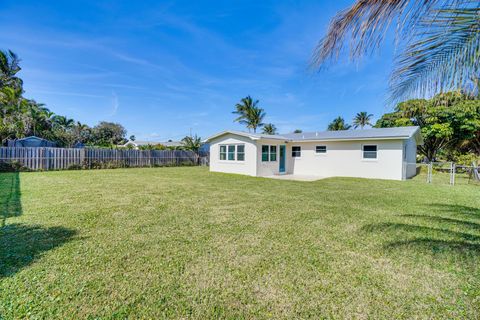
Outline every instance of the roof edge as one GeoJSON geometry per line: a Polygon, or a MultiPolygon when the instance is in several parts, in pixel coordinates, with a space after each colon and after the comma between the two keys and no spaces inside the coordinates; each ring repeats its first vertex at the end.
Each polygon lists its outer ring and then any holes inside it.
{"type": "Polygon", "coordinates": [[[372,137],[354,138],[348,137],[350,138],[333,138],[305,139],[301,139],[297,140],[295,139],[291,139],[288,141],[300,143],[301,142],[306,142],[327,141],[355,141],[376,140],[406,140],[410,138],[412,136],[393,136],[391,137],[372,137]]]}
{"type": "Polygon", "coordinates": [[[209,142],[214,139],[220,137],[224,135],[229,134],[245,137],[249,138],[252,140],[268,139],[285,140],[291,140],[281,136],[271,135],[267,137],[258,135],[258,134],[230,130],[226,130],[213,135],[202,141],[205,142],[209,142]]]}

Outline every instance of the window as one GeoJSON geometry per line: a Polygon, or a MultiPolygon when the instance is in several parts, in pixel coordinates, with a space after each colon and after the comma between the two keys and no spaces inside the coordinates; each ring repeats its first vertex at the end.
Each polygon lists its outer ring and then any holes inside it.
{"type": "Polygon", "coordinates": [[[226,150],[227,146],[225,145],[220,145],[220,160],[226,160],[226,152],[227,148],[226,150]]]}
{"type": "Polygon", "coordinates": [[[228,145],[228,160],[233,161],[235,160],[235,145],[228,145]]]}
{"type": "Polygon", "coordinates": [[[270,161],[269,160],[269,146],[267,145],[262,145],[262,162],[270,161]]]}
{"type": "Polygon", "coordinates": [[[366,159],[376,159],[377,157],[377,146],[375,145],[364,145],[363,148],[363,158],[366,159]]]}
{"type": "Polygon", "coordinates": [[[301,157],[301,147],[299,146],[292,146],[292,157],[301,157]]]}
{"type": "Polygon", "coordinates": [[[234,144],[230,145],[220,145],[219,148],[220,154],[219,158],[220,160],[237,161],[244,161],[245,159],[245,145],[241,144],[237,145],[234,144]]]}
{"type": "Polygon", "coordinates": [[[244,161],[245,157],[245,146],[243,145],[237,145],[236,156],[237,154],[237,161],[244,161]]]}
{"type": "Polygon", "coordinates": [[[270,161],[276,161],[277,159],[277,146],[271,145],[270,148],[270,161]]]}
{"type": "Polygon", "coordinates": [[[275,145],[262,145],[262,162],[269,162],[267,161],[273,162],[277,160],[277,146],[275,145]]]}
{"type": "Polygon", "coordinates": [[[327,147],[325,146],[316,146],[316,153],[318,154],[322,154],[327,152],[327,147]]]}

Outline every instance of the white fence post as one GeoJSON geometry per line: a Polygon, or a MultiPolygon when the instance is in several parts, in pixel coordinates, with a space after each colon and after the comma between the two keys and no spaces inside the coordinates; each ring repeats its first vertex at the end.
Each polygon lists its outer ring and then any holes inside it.
{"type": "Polygon", "coordinates": [[[431,161],[428,165],[427,178],[427,183],[432,183],[432,172],[433,170],[432,163],[431,161]]]}
{"type": "Polygon", "coordinates": [[[451,162],[451,170],[450,183],[453,187],[455,184],[455,180],[456,164],[453,162],[451,162]]]}

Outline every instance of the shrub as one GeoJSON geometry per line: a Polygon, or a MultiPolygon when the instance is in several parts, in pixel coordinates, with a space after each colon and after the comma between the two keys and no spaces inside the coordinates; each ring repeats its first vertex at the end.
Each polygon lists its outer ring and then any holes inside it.
{"type": "Polygon", "coordinates": [[[459,165],[471,166],[473,162],[478,164],[479,160],[479,156],[476,155],[472,153],[468,153],[470,154],[464,154],[456,155],[454,159],[454,162],[459,165]]]}
{"type": "Polygon", "coordinates": [[[24,166],[20,161],[14,160],[13,161],[7,162],[0,162],[0,172],[13,172],[26,171],[30,171],[30,169],[24,166]]]}
{"type": "Polygon", "coordinates": [[[70,170],[80,170],[84,168],[82,165],[78,164],[73,164],[69,165],[67,169],[70,170]]]}

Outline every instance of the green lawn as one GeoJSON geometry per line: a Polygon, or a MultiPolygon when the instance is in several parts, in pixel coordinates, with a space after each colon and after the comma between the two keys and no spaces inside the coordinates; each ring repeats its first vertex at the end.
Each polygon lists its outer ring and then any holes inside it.
{"type": "Polygon", "coordinates": [[[200,167],[185,167],[0,174],[0,205],[2,216],[0,235],[0,318],[256,318],[480,318],[480,186],[427,185],[421,179],[403,182],[339,178],[310,182],[284,181],[214,173],[200,167]]]}

